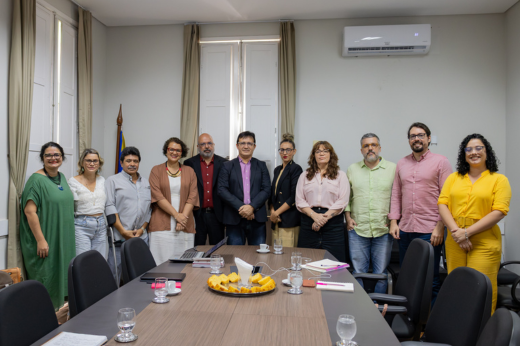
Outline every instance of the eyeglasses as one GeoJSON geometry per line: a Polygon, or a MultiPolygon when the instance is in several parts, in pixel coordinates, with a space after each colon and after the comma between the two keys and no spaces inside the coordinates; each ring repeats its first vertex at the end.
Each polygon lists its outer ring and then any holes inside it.
{"type": "Polygon", "coordinates": [[[371,143],[370,144],[366,144],[362,146],[362,149],[373,148],[374,148],[374,149],[379,147],[379,144],[371,143]]]}
{"type": "Polygon", "coordinates": [[[85,160],[85,162],[89,165],[95,165],[99,164],[99,160],[85,160]]]}
{"type": "Polygon", "coordinates": [[[48,159],[53,159],[51,158],[58,159],[62,157],[62,155],[58,153],[57,153],[53,154],[44,154],[44,157],[48,159]]]}
{"type": "Polygon", "coordinates": [[[410,135],[409,138],[411,140],[413,140],[417,138],[421,139],[425,139],[427,135],[425,134],[427,133],[423,133],[415,135],[410,135]]]}
{"type": "Polygon", "coordinates": [[[484,146],[476,146],[474,147],[468,147],[464,148],[464,149],[466,153],[471,153],[474,149],[476,152],[480,152],[486,147],[484,146]]]}
{"type": "Polygon", "coordinates": [[[329,154],[330,152],[330,150],[326,149],[322,150],[317,150],[315,151],[315,155],[319,155],[323,153],[324,154],[329,154]]]}
{"type": "Polygon", "coordinates": [[[255,143],[249,142],[239,142],[238,145],[243,147],[244,146],[251,146],[251,147],[255,145],[255,143]]]}
{"type": "Polygon", "coordinates": [[[204,143],[200,143],[199,146],[202,147],[208,146],[209,147],[213,146],[215,144],[212,142],[206,142],[204,143]]]}
{"type": "Polygon", "coordinates": [[[169,153],[182,153],[182,149],[179,149],[169,148],[167,149],[169,153]]]}
{"type": "Polygon", "coordinates": [[[294,149],[279,149],[279,151],[278,149],[279,153],[283,154],[287,153],[287,154],[292,152],[294,149]]]}

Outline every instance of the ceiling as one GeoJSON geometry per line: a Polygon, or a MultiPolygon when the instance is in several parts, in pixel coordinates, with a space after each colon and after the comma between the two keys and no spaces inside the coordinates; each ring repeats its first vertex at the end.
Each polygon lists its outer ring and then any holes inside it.
{"type": "Polygon", "coordinates": [[[284,19],[302,20],[307,19],[356,18],[410,16],[504,13],[519,0],[73,0],[89,11],[99,20],[108,26],[127,26],[173,24],[192,22],[232,22],[265,21],[284,19]]]}

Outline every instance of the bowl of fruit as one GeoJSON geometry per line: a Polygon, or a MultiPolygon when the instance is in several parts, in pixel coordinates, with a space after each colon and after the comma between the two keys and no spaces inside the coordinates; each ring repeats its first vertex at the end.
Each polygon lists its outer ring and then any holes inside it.
{"type": "Polygon", "coordinates": [[[214,293],[228,296],[241,297],[256,297],[274,292],[276,285],[275,281],[269,276],[264,277],[259,273],[258,273],[251,277],[251,287],[244,287],[239,285],[240,277],[237,273],[233,272],[229,275],[221,274],[220,276],[214,275],[209,278],[207,282],[209,290],[214,293]]]}

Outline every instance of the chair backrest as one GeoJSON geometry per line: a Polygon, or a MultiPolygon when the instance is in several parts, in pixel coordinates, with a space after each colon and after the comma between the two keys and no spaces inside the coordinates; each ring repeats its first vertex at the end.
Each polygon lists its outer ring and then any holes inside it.
{"type": "Polygon", "coordinates": [[[476,345],[477,346],[502,346],[519,345],[520,339],[520,317],[514,312],[503,308],[501,308],[496,310],[492,317],[488,321],[481,334],[476,345]]]}
{"type": "Polygon", "coordinates": [[[69,309],[71,318],[78,314],[109,294],[118,289],[112,273],[106,261],[98,251],[94,250],[89,250],[79,255],[72,259],[69,266],[68,276],[69,309]]]}
{"type": "Polygon", "coordinates": [[[14,285],[9,286],[0,292],[0,345],[19,346],[30,345],[50,332],[58,327],[58,322],[51,299],[44,285],[37,281],[31,280],[27,280],[14,285]]]}
{"type": "Polygon", "coordinates": [[[478,339],[491,314],[492,288],[489,278],[476,270],[468,267],[460,267],[453,270],[447,277],[440,290],[426,326],[424,337],[426,342],[444,343],[453,346],[474,346],[478,339]]]}
{"type": "MultiPolygon", "coordinates": [[[[421,239],[415,239],[410,243],[405,256],[395,288],[394,294],[406,297],[408,301],[405,305],[408,311],[407,316],[417,325],[426,323],[430,309],[432,294],[433,275],[434,267],[434,251],[431,244],[421,239]]],[[[416,328],[418,332],[421,328],[416,328]]]]}
{"type": "Polygon", "coordinates": [[[121,251],[121,257],[123,280],[126,284],[129,282],[153,268],[157,266],[147,244],[140,238],[131,238],[123,243],[121,251]]]}

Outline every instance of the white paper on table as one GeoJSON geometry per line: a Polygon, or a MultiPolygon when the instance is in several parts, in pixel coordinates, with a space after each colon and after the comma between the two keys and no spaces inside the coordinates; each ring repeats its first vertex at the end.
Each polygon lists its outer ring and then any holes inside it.
{"type": "Polygon", "coordinates": [[[62,332],[55,337],[41,346],[68,346],[72,345],[79,346],[100,346],[107,341],[107,337],[105,336],[72,333],[66,332],[62,332]]]}
{"type": "Polygon", "coordinates": [[[251,276],[253,269],[253,265],[250,264],[244,261],[239,258],[235,257],[235,263],[237,267],[240,277],[241,284],[244,286],[248,286],[249,277],[251,276]]]}

